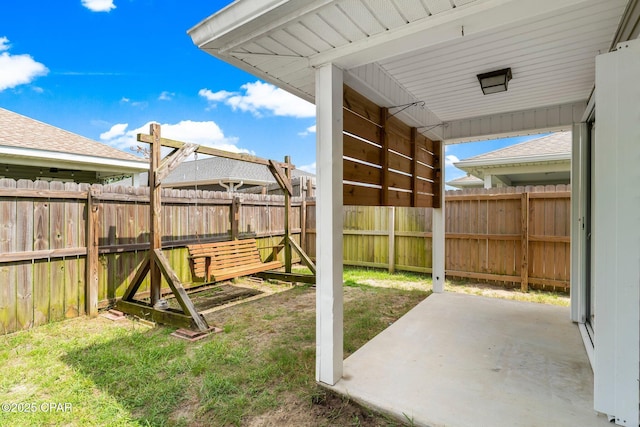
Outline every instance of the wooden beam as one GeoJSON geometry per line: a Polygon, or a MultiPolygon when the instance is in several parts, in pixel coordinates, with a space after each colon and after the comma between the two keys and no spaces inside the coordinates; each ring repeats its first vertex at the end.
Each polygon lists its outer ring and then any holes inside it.
{"type": "Polygon", "coordinates": [[[150,269],[150,258],[147,254],[142,261],[141,265],[140,265],[128,287],[125,291],[122,297],[123,300],[131,301],[148,273],[150,269]]]}
{"type": "MultiPolygon", "coordinates": [[[[281,166],[281,164],[273,160],[269,160],[269,169],[279,185],[286,195],[293,196],[293,191],[290,178],[287,177],[286,173],[281,166]]],[[[287,155],[286,158],[290,158],[287,155]]],[[[286,170],[290,170],[288,167],[286,170]]]]}
{"type": "Polygon", "coordinates": [[[302,261],[311,271],[315,276],[316,273],[316,267],[312,260],[311,259],[304,251],[297,242],[290,237],[289,236],[289,240],[292,247],[297,251],[300,256],[302,261]]]}
{"type": "MultiPolygon", "coordinates": [[[[269,160],[241,153],[234,153],[210,147],[200,146],[195,151],[195,152],[208,155],[238,160],[269,166],[269,160]]],[[[167,147],[180,148],[186,143],[184,142],[164,138],[160,138],[159,143],[163,146],[167,147]]],[[[136,139],[140,142],[143,142],[151,144],[155,141],[152,135],[142,134],[138,134],[136,139]]],[[[295,166],[293,165],[278,164],[284,168],[295,168],[295,166]]]]}
{"type": "Polygon", "coordinates": [[[240,198],[236,196],[232,201],[230,213],[231,235],[231,239],[234,240],[238,239],[239,231],[239,212],[241,204],[240,198]]]}
{"type": "Polygon", "coordinates": [[[388,109],[384,107],[380,109],[381,141],[380,166],[382,167],[381,192],[381,197],[380,204],[383,206],[389,206],[389,148],[388,150],[389,142],[389,137],[386,128],[388,116],[388,109]]]}
{"type": "Polygon", "coordinates": [[[2,188],[0,191],[0,197],[25,198],[36,198],[59,199],[87,199],[87,191],[75,191],[53,190],[18,188],[2,188]]]}
{"type": "Polygon", "coordinates": [[[412,190],[411,197],[411,207],[417,207],[418,191],[418,175],[417,171],[418,153],[417,128],[412,126],[411,131],[411,135],[410,139],[411,143],[411,155],[412,159],[411,168],[412,181],[411,190],[412,190]]]}
{"type": "Polygon", "coordinates": [[[201,331],[206,331],[209,327],[205,320],[197,311],[182,284],[176,274],[170,266],[161,249],[155,249],[153,252],[153,262],[158,266],[173,292],[174,296],[184,312],[184,313],[192,318],[197,328],[201,331]]]}
{"type": "MultiPolygon", "coordinates": [[[[291,197],[293,194],[291,183],[291,172],[288,168],[284,173],[284,181],[287,188],[284,195],[285,212],[284,213],[284,239],[285,261],[285,271],[290,274],[292,270],[292,259],[290,227],[291,213],[291,197]]],[[[285,156],[285,163],[290,163],[290,156],[285,156]]],[[[272,167],[277,171],[277,166],[272,164],[272,167]]],[[[279,174],[283,172],[280,168],[279,174]]]]}
{"type": "Polygon", "coordinates": [[[255,276],[265,279],[279,280],[289,282],[297,282],[311,284],[316,284],[316,275],[311,275],[301,274],[281,272],[271,271],[261,272],[255,274],[255,276]]]}
{"type": "MultiPolygon", "coordinates": [[[[162,190],[158,182],[156,182],[156,172],[160,166],[161,152],[161,130],[159,124],[153,123],[150,125],[151,143],[150,169],[148,174],[150,193],[150,207],[149,211],[150,215],[150,251],[151,253],[162,248],[162,217],[161,196],[162,190]]],[[[161,298],[161,274],[160,269],[157,263],[152,262],[150,266],[150,300],[152,306],[161,298]]]]}
{"type": "Polygon", "coordinates": [[[192,330],[197,328],[193,320],[190,316],[180,313],[174,310],[157,310],[150,306],[141,302],[120,300],[116,304],[116,308],[128,314],[133,315],[146,320],[155,322],[160,324],[174,326],[174,327],[190,329],[192,330]]]}
{"type": "Polygon", "coordinates": [[[86,313],[92,317],[98,315],[98,288],[99,284],[98,277],[98,244],[99,234],[97,229],[98,217],[98,207],[94,202],[91,192],[87,192],[86,250],[87,256],[86,260],[85,283],[85,304],[86,313]]]}
{"type": "Polygon", "coordinates": [[[435,174],[434,181],[434,185],[433,208],[440,208],[442,203],[442,187],[441,183],[443,174],[441,159],[442,153],[442,145],[441,141],[434,141],[434,153],[433,166],[435,174]]]}
{"type": "Polygon", "coordinates": [[[197,149],[200,146],[196,144],[185,143],[182,147],[176,150],[170,155],[163,159],[159,167],[156,172],[156,184],[161,184],[162,180],[168,175],[177,167],[197,149]]]}

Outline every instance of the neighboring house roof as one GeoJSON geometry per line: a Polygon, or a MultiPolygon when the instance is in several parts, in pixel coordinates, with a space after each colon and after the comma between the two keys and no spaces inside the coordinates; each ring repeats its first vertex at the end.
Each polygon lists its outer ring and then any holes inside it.
{"type": "Polygon", "coordinates": [[[485,176],[490,175],[495,184],[499,182],[505,185],[521,185],[558,184],[569,183],[570,177],[572,132],[557,132],[544,137],[538,138],[486,153],[456,162],[454,166],[466,172],[468,176],[447,182],[448,185],[460,188],[465,187],[483,187],[485,176]]]}
{"type": "Polygon", "coordinates": [[[474,176],[468,174],[468,175],[461,177],[457,178],[447,182],[447,185],[458,188],[482,188],[484,184],[484,181],[474,176]]]}
{"type": "Polygon", "coordinates": [[[119,150],[102,143],[90,139],[2,108],[0,108],[0,153],[3,157],[1,163],[46,167],[54,167],[96,171],[104,176],[135,172],[148,169],[148,162],[140,157],[119,150]]]}
{"type": "MultiPolygon", "coordinates": [[[[217,184],[221,181],[224,183],[238,183],[242,181],[244,186],[264,185],[276,182],[273,176],[266,166],[243,161],[219,157],[210,157],[193,161],[188,161],[182,163],[163,180],[163,185],[170,187],[180,187],[193,186],[197,180],[198,185],[217,184]]],[[[315,175],[303,171],[299,169],[292,170],[292,178],[303,176],[307,176],[311,177],[315,175]]],[[[143,183],[147,181],[147,174],[143,173],[140,177],[140,182],[143,183]]]]}

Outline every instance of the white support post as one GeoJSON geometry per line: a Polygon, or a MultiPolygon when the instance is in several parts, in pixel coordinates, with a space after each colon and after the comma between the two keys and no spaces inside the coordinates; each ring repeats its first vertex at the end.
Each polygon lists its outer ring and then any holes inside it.
{"type": "Polygon", "coordinates": [[[343,71],[331,63],[316,69],[316,109],[317,113],[316,150],[317,174],[317,211],[316,258],[317,262],[316,293],[316,380],[333,386],[342,376],[343,366],[343,183],[343,71]]]}
{"type": "Polygon", "coordinates": [[[489,189],[492,188],[492,181],[493,183],[492,175],[488,174],[485,174],[484,177],[484,187],[485,189],[489,189]]]}
{"type": "Polygon", "coordinates": [[[640,380],[640,231],[640,167],[640,128],[637,121],[640,116],[640,86],[637,79],[640,74],[640,39],[618,44],[617,50],[596,57],[596,119],[594,152],[595,166],[593,179],[594,197],[592,201],[593,223],[592,233],[593,249],[595,304],[594,330],[595,336],[594,361],[594,409],[614,417],[617,425],[635,427],[639,426],[640,380]]]}
{"type": "Polygon", "coordinates": [[[444,141],[441,145],[440,158],[442,161],[440,185],[441,185],[440,192],[441,195],[440,208],[434,208],[432,218],[432,272],[433,292],[438,293],[444,292],[445,272],[445,180],[446,182],[444,165],[445,153],[445,144],[444,141]]]}

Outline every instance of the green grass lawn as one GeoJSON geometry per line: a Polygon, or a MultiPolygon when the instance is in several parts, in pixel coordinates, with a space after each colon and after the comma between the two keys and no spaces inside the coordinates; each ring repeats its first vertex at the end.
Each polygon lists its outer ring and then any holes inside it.
{"type": "MultiPolygon", "coordinates": [[[[86,425],[123,426],[143,425],[164,426],[210,426],[243,425],[261,415],[290,411],[299,417],[315,416],[313,425],[361,425],[366,417],[370,425],[398,425],[393,421],[372,413],[347,411],[342,403],[335,407],[319,408],[316,403],[326,401],[326,392],[315,384],[315,289],[307,287],[298,287],[275,295],[214,313],[208,322],[223,326],[224,332],[193,343],[170,337],[172,329],[152,327],[133,321],[112,322],[102,318],[92,319],[81,318],[47,325],[0,338],[0,402],[16,404],[0,412],[0,426],[86,425]],[[50,409],[50,403],[67,404],[58,411],[50,409]]],[[[348,276],[345,291],[345,357],[369,340],[427,296],[428,291],[392,289],[362,285],[359,271],[348,276]]]]}

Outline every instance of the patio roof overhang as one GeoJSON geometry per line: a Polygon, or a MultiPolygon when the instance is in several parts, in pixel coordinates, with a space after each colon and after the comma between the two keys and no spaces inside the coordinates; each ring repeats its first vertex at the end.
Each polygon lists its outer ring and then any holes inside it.
{"type": "MultiPolygon", "coordinates": [[[[342,273],[343,83],[379,106],[388,108],[395,116],[430,139],[448,144],[561,130],[578,130],[585,135],[586,127],[577,125],[593,114],[596,56],[610,52],[618,43],[639,37],[640,8],[638,0],[244,0],[235,2],[188,31],[198,48],[316,104],[317,108],[317,236],[317,354],[316,379],[333,385],[343,376],[342,327],[343,318],[342,273]],[[483,95],[476,75],[510,67],[513,77],[506,92],[483,95]]],[[[444,284],[444,209],[434,207],[432,233],[432,272],[434,292],[442,292],[444,284]]],[[[617,411],[629,414],[627,426],[638,420],[636,376],[629,376],[634,392],[602,402],[613,387],[600,387],[598,408],[611,414],[617,411]],[[612,400],[624,402],[623,410],[613,409],[612,400]]],[[[637,374],[637,355],[626,349],[632,371],[637,374]]]]}
{"type": "Polygon", "coordinates": [[[398,114],[407,124],[419,127],[427,137],[449,143],[566,129],[582,117],[595,82],[594,56],[608,51],[615,42],[616,30],[629,0],[451,0],[406,1],[330,0],[303,1],[299,0],[245,0],[233,3],[189,30],[194,43],[202,50],[314,103],[316,69],[330,63],[344,70],[344,82],[381,106],[388,107],[424,101],[424,108],[411,107],[398,114]],[[483,95],[476,74],[511,67],[513,75],[507,92],[483,95]]]}

